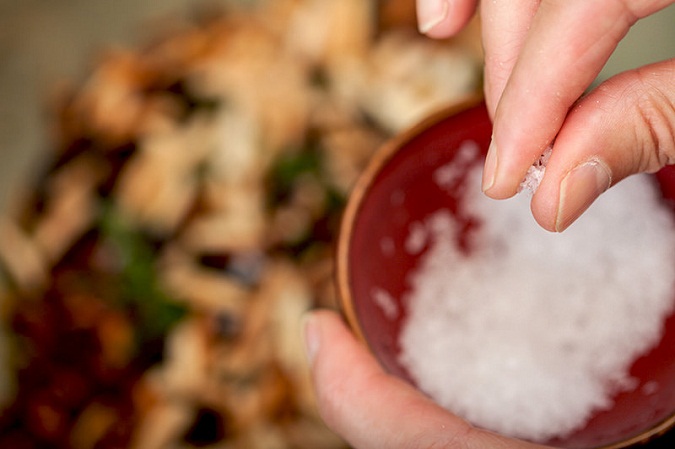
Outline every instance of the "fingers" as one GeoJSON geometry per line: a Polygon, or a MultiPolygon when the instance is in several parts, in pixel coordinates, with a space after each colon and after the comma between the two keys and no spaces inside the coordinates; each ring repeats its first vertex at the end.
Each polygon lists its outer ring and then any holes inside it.
{"type": "Polygon", "coordinates": [[[417,15],[420,33],[421,32],[431,37],[440,38],[448,37],[453,35],[466,25],[475,11],[477,4],[477,0],[417,0],[417,15]]]}
{"type": "MultiPolygon", "coordinates": [[[[591,2],[584,0],[492,0],[481,2],[483,41],[485,49],[485,88],[486,102],[494,123],[492,144],[486,161],[483,179],[483,189],[488,196],[499,199],[514,195],[528,168],[555,139],[569,110],[595,78],[621,39],[636,21],[669,5],[674,0],[649,0],[638,2],[619,0],[602,0],[591,2]]],[[[476,6],[476,0],[417,0],[420,29],[433,37],[443,37],[453,34],[468,21],[476,6]]],[[[581,177],[592,184],[604,184],[605,174],[592,182],[592,176],[581,177]]]]}
{"type": "Polygon", "coordinates": [[[540,0],[493,1],[489,0],[481,2],[482,34],[485,58],[485,71],[484,84],[485,98],[488,110],[493,117],[499,100],[519,56],[521,49],[530,29],[531,23],[539,6],[540,0]]]}
{"type": "MultiPolygon", "coordinates": [[[[591,2],[584,0],[542,0],[534,16],[515,63],[502,92],[495,110],[492,151],[486,165],[483,188],[492,198],[506,198],[515,194],[525,172],[557,135],[569,109],[593,81],[619,42],[638,19],[655,12],[666,5],[666,1],[627,2],[614,0],[602,0],[591,2]]],[[[496,92],[488,92],[493,98],[499,96],[499,85],[504,79],[488,82],[496,92]]],[[[486,66],[486,77],[491,78],[490,69],[486,66]]],[[[486,41],[485,46],[496,44],[486,41]]],[[[485,64],[493,64],[489,59],[485,64]]]]}
{"type": "Polygon", "coordinates": [[[535,218],[544,228],[554,231],[563,231],[577,219],[597,197],[611,185],[632,174],[642,172],[653,172],[666,165],[675,163],[675,92],[672,87],[675,83],[675,59],[621,74],[607,81],[577,103],[570,112],[559,133],[543,180],[532,200],[532,211],[535,218]]]}
{"type": "Polygon", "coordinates": [[[493,143],[490,165],[486,164],[483,190],[492,198],[506,198],[514,195],[529,166],[537,159],[556,136],[569,109],[594,79],[621,39],[636,19],[632,12],[624,7],[622,3],[611,0],[592,2],[584,0],[543,0],[533,20],[529,31],[498,103],[494,118],[493,143]]]}
{"type": "Polygon", "coordinates": [[[361,343],[355,339],[335,313],[326,311],[315,312],[308,317],[305,330],[313,377],[321,414],[327,424],[356,448],[363,449],[427,447],[449,448],[531,448],[536,446],[502,437],[472,428],[464,421],[441,408],[406,383],[385,373],[361,343]]]}

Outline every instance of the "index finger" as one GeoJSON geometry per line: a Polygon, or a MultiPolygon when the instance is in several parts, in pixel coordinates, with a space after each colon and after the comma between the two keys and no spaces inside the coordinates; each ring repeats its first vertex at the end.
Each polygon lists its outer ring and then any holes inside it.
{"type": "Polygon", "coordinates": [[[485,1],[481,3],[482,38],[485,56],[485,68],[484,87],[487,107],[490,115],[494,117],[495,110],[503,91],[521,51],[524,42],[529,32],[531,23],[539,5],[540,0],[515,0],[511,1],[485,1]]]}

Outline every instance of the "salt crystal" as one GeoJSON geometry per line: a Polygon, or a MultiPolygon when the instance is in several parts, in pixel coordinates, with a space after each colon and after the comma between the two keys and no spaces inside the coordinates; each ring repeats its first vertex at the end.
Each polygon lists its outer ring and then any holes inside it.
{"type": "Polygon", "coordinates": [[[390,293],[385,290],[381,288],[376,288],[371,292],[371,296],[374,302],[382,312],[385,317],[390,320],[396,319],[399,315],[399,308],[395,300],[390,293]]]}
{"type": "Polygon", "coordinates": [[[519,186],[518,192],[527,191],[534,193],[537,189],[543,178],[548,161],[552,152],[552,146],[549,146],[539,158],[528,170],[525,177],[519,186]]]}
{"type": "Polygon", "coordinates": [[[461,143],[453,160],[435,170],[433,174],[433,178],[436,184],[447,189],[454,189],[458,183],[462,180],[466,173],[474,164],[480,153],[480,147],[476,141],[468,140],[461,143]]]}
{"type": "Polygon", "coordinates": [[[406,251],[410,254],[416,254],[421,252],[424,248],[427,242],[429,233],[426,226],[422,223],[418,222],[413,222],[409,227],[408,235],[405,241],[405,247],[406,251]]]}
{"type": "MultiPolygon", "coordinates": [[[[576,224],[561,235],[542,230],[531,218],[528,198],[520,197],[497,202],[485,198],[478,189],[467,188],[467,195],[460,205],[462,216],[472,215],[483,224],[469,241],[469,256],[455,245],[460,231],[450,211],[440,210],[422,222],[428,232],[426,246],[417,270],[408,277],[409,291],[402,300],[408,315],[400,336],[400,359],[419,387],[441,405],[479,426],[508,435],[536,441],[565,436],[583,426],[596,411],[611,407],[616,392],[638,387],[628,371],[633,361],[660,341],[665,317],[672,312],[675,281],[675,225],[672,213],[661,205],[659,194],[648,178],[633,177],[608,190],[576,224]]],[[[479,185],[480,169],[474,169],[468,184],[479,185]]]]}

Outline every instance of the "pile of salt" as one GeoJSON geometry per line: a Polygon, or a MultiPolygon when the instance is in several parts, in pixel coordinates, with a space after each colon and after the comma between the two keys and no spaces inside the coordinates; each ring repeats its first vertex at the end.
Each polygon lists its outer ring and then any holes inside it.
{"type": "MultiPolygon", "coordinates": [[[[623,389],[637,387],[628,373],[634,359],[659,342],[665,317],[672,311],[675,280],[675,224],[672,214],[659,203],[659,197],[649,179],[635,177],[608,191],[575,225],[562,234],[551,234],[539,228],[528,213],[527,197],[497,202],[485,198],[478,189],[467,190],[462,213],[473,215],[483,223],[470,242],[471,252],[468,256],[456,247],[459,230],[449,212],[440,210],[414,228],[417,235],[422,224],[431,242],[416,272],[409,277],[410,290],[404,301],[408,317],[400,337],[402,365],[406,366],[418,385],[440,404],[477,425],[503,434],[538,441],[564,436],[583,426],[595,411],[611,406],[613,395],[623,389]]],[[[469,184],[479,186],[480,169],[476,169],[469,184]]]]}

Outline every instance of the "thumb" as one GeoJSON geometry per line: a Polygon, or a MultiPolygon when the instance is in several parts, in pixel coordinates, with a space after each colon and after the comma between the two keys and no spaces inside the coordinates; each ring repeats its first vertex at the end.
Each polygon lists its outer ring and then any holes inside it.
{"type": "Polygon", "coordinates": [[[326,424],[343,437],[355,448],[362,449],[430,447],[451,449],[488,448],[536,448],[541,446],[506,438],[474,428],[458,417],[441,408],[410,385],[399,379],[385,373],[377,362],[361,343],[353,336],[334,312],[320,311],[309,314],[305,324],[305,332],[312,373],[320,412],[326,424]]]}
{"type": "Polygon", "coordinates": [[[644,172],[652,173],[667,165],[675,163],[675,67],[675,58],[618,75],[605,82],[577,103],[569,112],[556,139],[544,177],[532,200],[531,206],[534,217],[542,227],[551,231],[561,232],[574,222],[604,191],[629,175],[644,172]]]}

